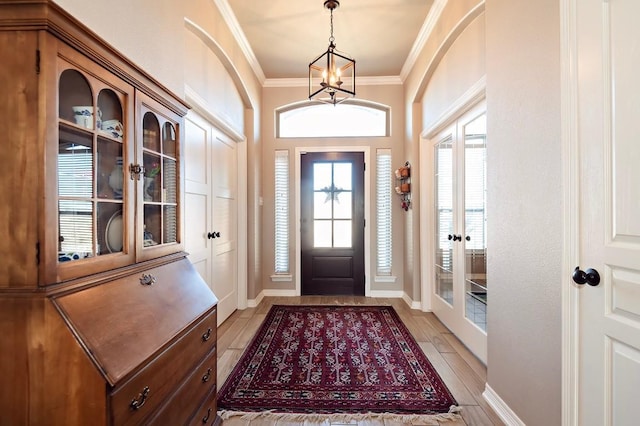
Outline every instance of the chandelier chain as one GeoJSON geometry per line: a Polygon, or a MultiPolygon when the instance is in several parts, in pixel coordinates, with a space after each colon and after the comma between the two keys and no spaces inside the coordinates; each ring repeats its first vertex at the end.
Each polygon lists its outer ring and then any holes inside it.
{"type": "Polygon", "coordinates": [[[333,9],[334,8],[330,9],[330,36],[329,40],[330,44],[334,44],[335,39],[333,33],[333,9]]]}

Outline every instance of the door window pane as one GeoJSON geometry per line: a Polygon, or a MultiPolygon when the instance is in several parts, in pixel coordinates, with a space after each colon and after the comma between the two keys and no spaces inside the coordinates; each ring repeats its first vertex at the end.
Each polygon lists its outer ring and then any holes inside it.
{"type": "Polygon", "coordinates": [[[436,266],[435,270],[436,290],[437,294],[449,303],[453,304],[453,282],[452,278],[453,264],[453,179],[453,158],[452,154],[453,146],[451,137],[449,136],[435,146],[435,187],[436,245],[436,266]]]}
{"type": "Polygon", "coordinates": [[[331,194],[328,195],[324,192],[314,192],[314,207],[313,211],[314,219],[331,219],[332,215],[332,211],[331,194]]]}
{"type": "Polygon", "coordinates": [[[333,217],[337,219],[352,219],[352,192],[339,192],[333,201],[333,217]]]}
{"type": "Polygon", "coordinates": [[[316,163],[312,166],[314,167],[314,171],[313,177],[314,181],[313,188],[316,191],[325,188],[331,187],[332,181],[332,163],[316,163]]]}
{"type": "Polygon", "coordinates": [[[334,239],[333,246],[343,248],[350,248],[352,245],[352,239],[351,235],[352,229],[352,221],[348,220],[335,220],[334,223],[334,239]]]}
{"type": "Polygon", "coordinates": [[[314,248],[327,248],[332,247],[332,239],[331,220],[314,220],[314,248]]]}
{"type": "Polygon", "coordinates": [[[352,190],[352,163],[334,163],[333,168],[334,173],[333,180],[335,187],[336,187],[342,190],[352,190]]]}

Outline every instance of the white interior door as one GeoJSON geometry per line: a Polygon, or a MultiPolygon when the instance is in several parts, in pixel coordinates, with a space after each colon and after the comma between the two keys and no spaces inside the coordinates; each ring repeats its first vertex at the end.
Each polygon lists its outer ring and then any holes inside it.
{"type": "Polygon", "coordinates": [[[237,159],[236,144],[227,138],[211,124],[191,110],[185,122],[186,143],[185,148],[185,245],[191,261],[218,299],[218,323],[221,323],[238,308],[237,245],[237,159]]]}
{"type": "Polygon", "coordinates": [[[487,349],[486,317],[488,298],[486,271],[487,242],[486,237],[486,119],[484,101],[459,118],[456,122],[432,139],[433,164],[434,250],[432,310],[442,322],[479,358],[486,363],[487,349]]]}
{"type": "Polygon", "coordinates": [[[640,280],[640,35],[637,19],[640,15],[640,3],[636,0],[572,0],[571,4],[575,12],[577,80],[573,79],[577,97],[577,151],[579,155],[579,228],[577,260],[581,272],[591,268],[599,273],[600,283],[594,287],[596,275],[575,277],[577,281],[589,280],[586,284],[573,284],[578,313],[577,341],[578,413],[577,425],[638,425],[640,415],[640,280]]]}
{"type": "Polygon", "coordinates": [[[219,323],[233,313],[238,307],[237,248],[237,172],[237,158],[236,143],[219,133],[215,133],[212,141],[214,190],[213,197],[213,244],[214,274],[213,289],[219,300],[218,307],[218,319],[219,323]]]}

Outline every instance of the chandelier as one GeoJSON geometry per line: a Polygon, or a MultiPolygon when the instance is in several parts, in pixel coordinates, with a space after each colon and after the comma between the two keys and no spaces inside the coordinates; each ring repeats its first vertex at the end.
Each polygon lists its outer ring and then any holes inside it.
{"type": "Polygon", "coordinates": [[[331,15],[330,22],[330,33],[328,49],[309,64],[309,100],[314,99],[318,101],[335,105],[351,97],[355,96],[355,60],[336,50],[335,39],[333,35],[333,10],[339,7],[339,1],[335,0],[325,0],[324,7],[330,10],[331,15]]]}

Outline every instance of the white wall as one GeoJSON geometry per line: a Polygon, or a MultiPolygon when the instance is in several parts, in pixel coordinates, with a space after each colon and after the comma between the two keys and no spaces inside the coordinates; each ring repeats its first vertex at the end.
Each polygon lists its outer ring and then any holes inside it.
{"type": "Polygon", "coordinates": [[[79,0],[55,0],[58,4],[118,50],[134,63],[146,71],[180,97],[184,93],[183,61],[183,7],[180,2],[147,0],[112,0],[108,2],[79,0]]]}
{"type": "Polygon", "coordinates": [[[488,323],[488,383],[521,420],[530,425],[556,425],[561,423],[561,310],[562,204],[560,100],[560,25],[558,0],[487,0],[486,6],[488,146],[488,280],[490,284],[488,323]]]}

